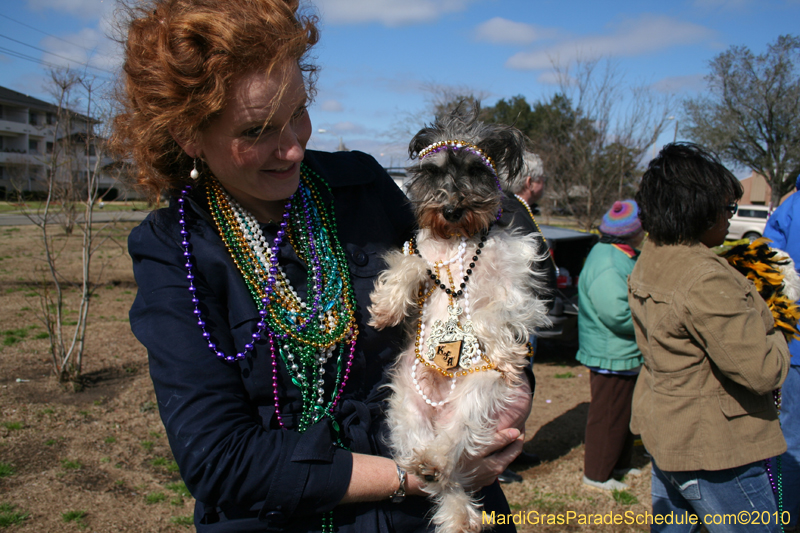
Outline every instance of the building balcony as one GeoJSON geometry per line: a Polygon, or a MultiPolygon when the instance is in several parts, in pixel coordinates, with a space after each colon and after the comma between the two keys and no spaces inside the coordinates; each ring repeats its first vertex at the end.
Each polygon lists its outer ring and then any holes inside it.
{"type": "Polygon", "coordinates": [[[6,119],[0,119],[0,134],[4,133],[18,135],[32,135],[39,138],[48,137],[52,137],[53,133],[53,126],[37,126],[6,119]]]}
{"type": "Polygon", "coordinates": [[[31,165],[44,167],[46,164],[46,156],[31,154],[24,150],[18,150],[7,148],[0,151],[0,164],[13,165],[31,165]]]}

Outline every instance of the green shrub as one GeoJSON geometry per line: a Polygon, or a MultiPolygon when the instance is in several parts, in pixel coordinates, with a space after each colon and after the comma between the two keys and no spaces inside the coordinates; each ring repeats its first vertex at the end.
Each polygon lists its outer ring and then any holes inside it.
{"type": "Polygon", "coordinates": [[[0,478],[7,477],[11,476],[15,474],[15,469],[12,465],[8,463],[0,462],[0,478]]]}
{"type": "Polygon", "coordinates": [[[187,498],[192,498],[191,494],[183,481],[167,484],[166,487],[167,489],[187,498]]]}
{"type": "Polygon", "coordinates": [[[78,526],[82,527],[86,526],[84,525],[83,520],[86,516],[86,511],[80,510],[73,511],[67,511],[61,515],[64,522],[68,523],[71,522],[75,522],[78,526]]]}
{"type": "Polygon", "coordinates": [[[193,525],[194,523],[193,515],[187,515],[183,516],[175,516],[171,517],[171,522],[176,525],[180,525],[189,527],[193,525]]]}
{"type": "Polygon", "coordinates": [[[150,505],[162,502],[166,500],[167,496],[163,493],[159,492],[150,493],[145,496],[145,502],[150,505]]]}
{"type": "Polygon", "coordinates": [[[80,462],[67,459],[63,459],[61,462],[62,467],[67,470],[77,470],[81,468],[82,468],[82,464],[80,462]]]}
{"type": "Polygon", "coordinates": [[[5,503],[0,503],[0,528],[4,528],[21,523],[29,517],[29,513],[23,513],[15,510],[17,506],[5,503]]]}
{"type": "Polygon", "coordinates": [[[618,491],[620,490],[613,490],[612,493],[613,499],[618,503],[624,505],[632,505],[638,503],[636,496],[626,490],[618,491]]]}

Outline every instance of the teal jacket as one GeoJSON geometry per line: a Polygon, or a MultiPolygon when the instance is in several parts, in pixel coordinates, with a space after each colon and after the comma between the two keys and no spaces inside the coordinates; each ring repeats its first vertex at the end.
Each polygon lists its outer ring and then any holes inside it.
{"type": "Polygon", "coordinates": [[[579,350],[576,357],[583,365],[614,371],[626,371],[634,369],[642,364],[642,357],[636,343],[633,323],[628,300],[627,278],[634,268],[638,252],[625,245],[608,244],[600,242],[593,247],[580,274],[578,287],[579,301],[578,329],[579,333],[579,350]]]}

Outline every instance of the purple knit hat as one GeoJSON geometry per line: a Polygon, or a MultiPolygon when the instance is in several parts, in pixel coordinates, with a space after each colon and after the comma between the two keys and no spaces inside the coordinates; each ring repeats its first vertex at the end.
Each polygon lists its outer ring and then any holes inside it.
{"type": "Polygon", "coordinates": [[[599,230],[602,233],[619,237],[626,237],[631,236],[639,232],[642,227],[638,216],[639,210],[637,203],[633,200],[625,200],[623,201],[616,201],[611,208],[603,217],[599,230]]]}

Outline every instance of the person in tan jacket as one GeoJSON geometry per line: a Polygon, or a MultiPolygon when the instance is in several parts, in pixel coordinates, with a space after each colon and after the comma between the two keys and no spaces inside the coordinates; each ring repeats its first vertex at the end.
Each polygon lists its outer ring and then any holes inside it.
{"type": "Polygon", "coordinates": [[[752,283],[710,249],[723,243],[732,216],[743,191],[738,179],[720,163],[716,156],[691,143],[668,144],[649,165],[636,196],[644,229],[650,234],[628,281],[628,295],[638,345],[645,361],[634,391],[631,431],[640,435],[653,460],[652,491],[653,515],[672,515],[671,524],[652,525],[652,531],[698,531],[702,522],[709,531],[781,531],[780,518],[764,460],[785,452],[786,446],[778,420],[772,392],[782,384],[788,372],[790,357],[783,334],[775,329],[772,314],[752,283]],[[762,525],[754,525],[748,518],[758,512],[762,525]]]}

